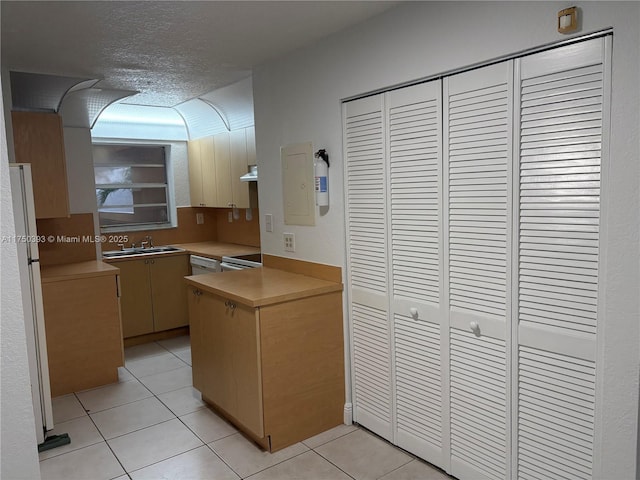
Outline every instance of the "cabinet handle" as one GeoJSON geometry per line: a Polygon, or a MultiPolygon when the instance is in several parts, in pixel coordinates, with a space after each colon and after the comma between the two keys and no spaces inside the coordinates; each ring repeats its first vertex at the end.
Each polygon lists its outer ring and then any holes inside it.
{"type": "Polygon", "coordinates": [[[155,264],[155,260],[150,260],[151,264],[155,264]]]}
{"type": "Polygon", "coordinates": [[[236,304],[231,302],[230,303],[230,308],[233,310],[235,310],[236,306],[236,304]]]}
{"type": "Polygon", "coordinates": [[[231,301],[227,300],[225,302],[225,307],[229,308],[228,307],[230,306],[230,302],[231,301]]]}

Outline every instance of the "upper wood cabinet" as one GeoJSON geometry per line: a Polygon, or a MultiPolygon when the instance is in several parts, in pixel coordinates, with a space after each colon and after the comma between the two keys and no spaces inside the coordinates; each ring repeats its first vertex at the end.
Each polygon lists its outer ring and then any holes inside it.
{"type": "Polygon", "coordinates": [[[191,206],[198,206],[228,208],[234,206],[240,208],[250,208],[249,188],[247,183],[240,181],[240,177],[248,172],[248,165],[255,163],[255,152],[254,129],[250,127],[190,141],[188,145],[191,206]]]}
{"type": "Polygon", "coordinates": [[[189,182],[190,180],[190,198],[192,206],[201,206],[212,207],[216,206],[216,174],[214,160],[214,152],[213,137],[210,136],[188,142],[189,182]]]}
{"type": "Polygon", "coordinates": [[[68,217],[70,212],[62,121],[59,115],[52,113],[28,112],[12,112],[12,119],[15,155],[16,162],[32,164],[32,171],[36,218],[53,218],[68,217]]]}

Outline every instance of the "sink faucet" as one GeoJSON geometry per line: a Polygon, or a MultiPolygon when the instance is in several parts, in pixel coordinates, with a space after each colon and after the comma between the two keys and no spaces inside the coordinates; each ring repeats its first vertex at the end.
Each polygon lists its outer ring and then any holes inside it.
{"type": "Polygon", "coordinates": [[[141,241],[140,246],[142,247],[140,248],[145,248],[148,244],[148,242],[146,241],[141,241]]]}
{"type": "Polygon", "coordinates": [[[118,243],[117,246],[120,247],[121,250],[124,251],[125,247],[124,243],[118,243]]]}
{"type": "Polygon", "coordinates": [[[147,235],[145,238],[148,243],[149,247],[153,248],[154,247],[152,237],[151,235],[147,235]]]}

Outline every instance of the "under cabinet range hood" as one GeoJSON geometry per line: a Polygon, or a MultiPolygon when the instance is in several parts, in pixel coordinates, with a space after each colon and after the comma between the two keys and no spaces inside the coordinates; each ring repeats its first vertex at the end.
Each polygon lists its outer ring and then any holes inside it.
{"type": "Polygon", "coordinates": [[[250,171],[246,174],[240,177],[240,181],[245,182],[258,181],[258,174],[257,165],[250,165],[249,167],[250,171]]]}

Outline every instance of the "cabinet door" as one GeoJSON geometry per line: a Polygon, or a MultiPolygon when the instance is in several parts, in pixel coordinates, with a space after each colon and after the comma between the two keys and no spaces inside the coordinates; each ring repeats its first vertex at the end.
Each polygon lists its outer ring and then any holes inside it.
{"type": "Polygon", "coordinates": [[[255,138],[255,127],[247,127],[245,130],[246,135],[247,161],[248,165],[257,165],[257,158],[255,138]]]}
{"type": "Polygon", "coordinates": [[[227,313],[227,307],[224,299],[203,292],[201,302],[203,313],[201,317],[203,336],[203,354],[206,371],[204,375],[204,385],[202,394],[218,406],[235,417],[237,400],[233,364],[233,326],[231,317],[227,313]]]}
{"type": "Polygon", "coordinates": [[[238,208],[249,208],[249,193],[248,182],[241,182],[240,177],[248,172],[247,140],[245,129],[241,129],[229,132],[230,140],[230,163],[232,198],[232,203],[238,208]]]}
{"type": "Polygon", "coordinates": [[[232,345],[231,349],[233,366],[233,375],[235,382],[237,401],[234,415],[249,429],[261,439],[264,435],[262,388],[259,349],[260,339],[257,309],[233,303],[231,308],[227,308],[227,316],[231,322],[232,336],[232,345]]]}
{"type": "Polygon", "coordinates": [[[201,166],[203,189],[203,200],[204,206],[211,207],[217,206],[217,174],[215,166],[215,156],[213,136],[208,136],[200,139],[201,145],[200,151],[202,168],[201,166]]]}
{"type": "Polygon", "coordinates": [[[344,142],[346,150],[347,213],[348,281],[351,292],[349,305],[353,343],[354,397],[354,420],[387,439],[392,441],[392,397],[390,328],[388,315],[387,248],[386,178],[385,141],[383,134],[383,95],[378,95],[346,103],[343,108],[344,122],[344,142]]]}
{"type": "Polygon", "coordinates": [[[390,263],[391,285],[391,306],[393,318],[395,391],[396,416],[395,427],[396,441],[398,445],[441,467],[445,467],[443,451],[443,418],[441,338],[446,338],[446,328],[442,336],[443,314],[440,307],[442,261],[440,240],[442,135],[441,81],[436,81],[388,92],[386,99],[388,130],[390,248],[393,256],[390,263]]]}
{"type": "Polygon", "coordinates": [[[189,255],[162,256],[157,256],[149,260],[151,283],[151,298],[153,309],[154,331],[163,331],[188,325],[187,288],[183,277],[190,275],[189,260],[189,255]]]}
{"type": "Polygon", "coordinates": [[[153,313],[150,300],[151,296],[151,288],[149,278],[148,260],[144,259],[138,259],[119,262],[115,264],[120,270],[121,294],[120,298],[124,339],[126,338],[154,332],[153,321],[153,313]]]}
{"type": "Polygon", "coordinates": [[[51,113],[21,112],[12,112],[12,117],[15,157],[17,163],[30,163],[32,167],[32,173],[36,218],[56,218],[69,216],[69,201],[62,121],[59,115],[51,113]]]}
{"type": "Polygon", "coordinates": [[[204,325],[203,324],[204,318],[207,313],[207,302],[213,297],[207,296],[203,296],[197,288],[193,287],[188,287],[188,300],[191,354],[192,360],[192,369],[193,387],[204,393],[204,377],[207,371],[205,363],[204,325]]]}
{"type": "Polygon", "coordinates": [[[188,154],[189,176],[190,197],[191,205],[194,206],[204,206],[203,191],[203,175],[202,168],[201,145],[201,140],[188,141],[188,154]]]}
{"type": "Polygon", "coordinates": [[[229,208],[233,202],[231,182],[230,142],[229,134],[225,132],[214,136],[215,165],[216,179],[216,202],[215,206],[222,208],[229,208]]]}
{"type": "Polygon", "coordinates": [[[513,62],[505,62],[450,77],[444,81],[445,189],[447,225],[445,232],[446,293],[449,319],[450,447],[451,473],[460,479],[508,478],[510,470],[510,393],[507,373],[511,317],[512,133],[513,62]]]}
{"type": "Polygon", "coordinates": [[[115,275],[85,278],[44,283],[42,287],[51,393],[54,397],[118,381],[118,367],[123,365],[123,345],[115,275]]]}

